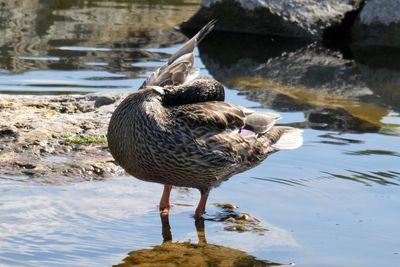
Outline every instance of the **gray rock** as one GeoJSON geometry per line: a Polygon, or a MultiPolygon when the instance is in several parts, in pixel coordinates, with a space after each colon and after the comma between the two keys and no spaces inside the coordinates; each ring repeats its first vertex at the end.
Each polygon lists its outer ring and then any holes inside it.
{"type": "Polygon", "coordinates": [[[353,43],[358,46],[371,47],[393,47],[400,48],[400,0],[370,0],[365,5],[354,24],[352,30],[353,43]]]}
{"type": "Polygon", "coordinates": [[[322,39],[324,30],[332,26],[339,24],[347,12],[357,9],[362,0],[325,0],[321,1],[309,0],[290,0],[286,1],[276,0],[202,0],[200,10],[188,21],[181,26],[184,28],[199,28],[211,19],[216,18],[219,22],[216,28],[224,31],[263,34],[270,34],[282,36],[299,37],[314,39],[322,39]]]}
{"type": "Polygon", "coordinates": [[[109,176],[122,174],[121,170],[117,167],[108,151],[106,135],[109,118],[117,105],[128,93],[100,93],[85,95],[36,96],[14,95],[1,95],[0,101],[0,176],[22,177],[31,181],[54,183],[76,182],[85,180],[102,179],[109,176]]]}
{"type": "Polygon", "coordinates": [[[87,95],[87,99],[90,101],[94,101],[94,106],[97,108],[102,106],[109,105],[114,103],[118,100],[122,98],[123,95],[127,95],[123,93],[115,93],[111,94],[107,93],[93,93],[87,95]]]}
{"type": "Polygon", "coordinates": [[[360,21],[364,24],[370,25],[375,23],[378,24],[388,25],[392,23],[400,23],[400,0],[369,0],[365,6],[360,14],[360,21]]]}

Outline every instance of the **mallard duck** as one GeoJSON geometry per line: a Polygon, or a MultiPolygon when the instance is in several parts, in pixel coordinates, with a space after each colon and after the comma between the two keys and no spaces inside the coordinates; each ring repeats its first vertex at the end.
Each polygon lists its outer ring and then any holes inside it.
{"type": "Polygon", "coordinates": [[[298,148],[302,143],[302,133],[300,129],[273,125],[281,117],[277,114],[259,112],[224,102],[224,87],[215,79],[198,77],[199,71],[193,67],[194,59],[193,50],[198,44],[215,26],[215,21],[211,21],[169,58],[165,65],[156,70],[143,84],[138,91],[129,95],[117,107],[110,120],[107,137],[110,151],[117,163],[121,165],[127,173],[141,180],[165,184],[159,207],[162,214],[168,214],[170,207],[169,197],[172,186],[198,188],[202,194],[194,216],[200,218],[205,212],[206,203],[210,190],[233,175],[253,167],[263,161],[269,155],[280,150],[298,148]]]}

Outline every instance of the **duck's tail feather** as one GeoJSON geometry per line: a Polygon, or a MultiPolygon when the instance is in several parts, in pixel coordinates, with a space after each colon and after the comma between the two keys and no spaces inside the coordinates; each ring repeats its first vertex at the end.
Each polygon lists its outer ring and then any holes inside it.
{"type": "Polygon", "coordinates": [[[191,53],[198,44],[213,30],[217,21],[216,20],[212,20],[207,24],[193,37],[188,41],[173,55],[168,59],[168,65],[175,61],[177,59],[181,56],[188,53],[191,53]]]}
{"type": "Polygon", "coordinates": [[[213,30],[217,22],[217,20],[215,19],[213,19],[202,28],[196,35],[197,43],[201,42],[204,38],[206,36],[213,30]]]}
{"type": "Polygon", "coordinates": [[[191,81],[198,76],[198,72],[196,70],[192,71],[194,60],[194,55],[193,51],[198,44],[215,26],[216,20],[212,20],[206,25],[193,37],[188,41],[175,53],[168,59],[167,63],[160,67],[145,80],[139,89],[152,85],[156,86],[173,85],[186,83],[191,81]]]}
{"type": "Polygon", "coordinates": [[[280,136],[276,143],[271,146],[272,147],[274,151],[285,150],[290,150],[298,148],[303,144],[303,131],[300,129],[295,128],[291,127],[279,127],[283,132],[280,136]]]}

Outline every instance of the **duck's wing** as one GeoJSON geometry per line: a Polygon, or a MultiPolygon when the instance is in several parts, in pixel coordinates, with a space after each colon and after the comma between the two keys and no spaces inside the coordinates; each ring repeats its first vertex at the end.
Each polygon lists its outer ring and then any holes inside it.
{"type": "Polygon", "coordinates": [[[155,71],[142,85],[139,89],[140,89],[146,86],[157,86],[174,85],[183,84],[193,80],[199,75],[199,69],[193,69],[194,55],[193,50],[199,43],[209,32],[213,30],[216,20],[212,20],[206,25],[193,37],[188,41],[174,54],[168,59],[167,63],[155,71]]]}
{"type": "Polygon", "coordinates": [[[239,129],[243,128],[244,124],[245,115],[241,109],[237,106],[218,101],[212,101],[210,102],[204,102],[175,106],[170,107],[172,116],[171,121],[173,130],[177,132],[177,135],[183,135],[185,140],[192,140],[192,143],[197,145],[197,149],[194,151],[205,164],[222,167],[236,164],[239,157],[240,151],[244,151],[247,149],[243,145],[243,138],[238,134],[239,129]]]}
{"type": "Polygon", "coordinates": [[[172,107],[172,116],[171,121],[181,126],[194,131],[197,129],[205,130],[210,132],[217,131],[240,129],[244,127],[245,119],[245,115],[243,111],[239,106],[217,101],[211,101],[207,102],[203,102],[172,107]]]}
{"type": "Polygon", "coordinates": [[[270,153],[282,150],[294,149],[300,146],[303,140],[301,130],[290,127],[285,127],[273,126],[276,120],[275,118],[271,119],[272,114],[260,114],[256,116],[267,116],[263,119],[257,118],[257,127],[253,127],[248,125],[247,117],[259,113],[239,106],[223,102],[212,101],[210,102],[190,104],[172,107],[173,115],[172,121],[176,122],[177,130],[185,132],[189,132],[199,145],[200,149],[203,148],[225,158],[230,161],[249,162],[247,163],[252,164],[264,158],[270,153]],[[260,122],[266,122],[265,127],[260,127],[260,122]],[[262,132],[257,132],[257,129],[262,129],[262,132]]]}
{"type": "Polygon", "coordinates": [[[226,130],[230,132],[235,132],[240,134],[242,130],[247,130],[250,134],[243,134],[240,136],[247,136],[252,134],[257,137],[268,133],[275,123],[280,118],[280,114],[260,112],[229,103],[218,101],[208,101],[189,104],[183,104],[171,107],[172,115],[171,121],[175,122],[191,129],[194,129],[206,127],[211,132],[216,131],[220,132],[226,130]]]}

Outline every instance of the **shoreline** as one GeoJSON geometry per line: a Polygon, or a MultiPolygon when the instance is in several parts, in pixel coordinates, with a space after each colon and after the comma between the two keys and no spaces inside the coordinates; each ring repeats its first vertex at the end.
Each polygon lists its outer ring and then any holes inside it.
{"type": "Polygon", "coordinates": [[[124,171],[114,163],[112,156],[108,151],[106,135],[109,120],[118,103],[126,97],[129,93],[95,93],[84,95],[44,95],[40,96],[22,95],[1,95],[0,100],[0,177],[37,182],[41,183],[58,184],[91,180],[102,180],[109,176],[124,175],[124,171]]]}

